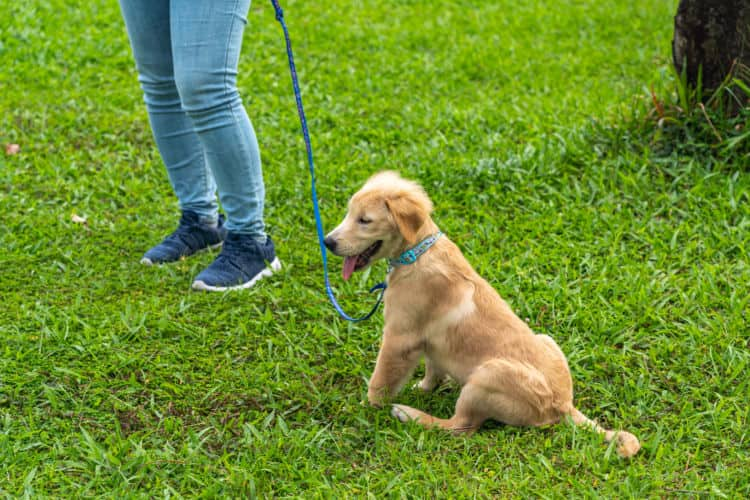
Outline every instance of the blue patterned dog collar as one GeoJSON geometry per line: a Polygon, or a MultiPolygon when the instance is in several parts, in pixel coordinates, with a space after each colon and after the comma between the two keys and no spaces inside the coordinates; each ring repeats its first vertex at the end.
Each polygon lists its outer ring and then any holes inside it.
{"type": "Polygon", "coordinates": [[[404,252],[396,259],[389,259],[389,265],[393,267],[401,265],[406,265],[413,264],[422,255],[430,249],[443,234],[440,230],[437,233],[428,237],[410,249],[409,249],[404,252]]]}

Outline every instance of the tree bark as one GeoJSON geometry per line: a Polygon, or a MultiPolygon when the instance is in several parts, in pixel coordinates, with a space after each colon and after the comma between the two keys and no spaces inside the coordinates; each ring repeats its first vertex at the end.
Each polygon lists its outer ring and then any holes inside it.
{"type": "MultiPolygon", "coordinates": [[[[703,100],[708,99],[715,90],[719,88],[730,72],[746,81],[750,71],[750,11],[750,0],[681,0],[675,17],[674,37],[672,44],[674,65],[680,75],[685,70],[688,84],[696,89],[700,77],[703,100]]],[[[734,104],[748,105],[748,96],[737,89],[742,102],[734,104]]]]}

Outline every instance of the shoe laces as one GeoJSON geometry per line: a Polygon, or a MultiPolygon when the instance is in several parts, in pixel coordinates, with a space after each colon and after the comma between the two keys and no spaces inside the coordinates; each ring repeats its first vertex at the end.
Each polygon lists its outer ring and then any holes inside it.
{"type": "Polygon", "coordinates": [[[178,227],[170,235],[165,238],[165,242],[171,242],[184,245],[192,249],[199,248],[203,246],[199,233],[196,229],[202,229],[201,224],[196,221],[189,219],[184,213],[181,218],[178,227]]]}
{"type": "Polygon", "coordinates": [[[250,237],[242,235],[233,235],[230,233],[225,239],[222,251],[216,259],[229,260],[237,259],[244,260],[250,257],[258,257],[265,260],[266,256],[264,250],[264,245],[250,237]]]}

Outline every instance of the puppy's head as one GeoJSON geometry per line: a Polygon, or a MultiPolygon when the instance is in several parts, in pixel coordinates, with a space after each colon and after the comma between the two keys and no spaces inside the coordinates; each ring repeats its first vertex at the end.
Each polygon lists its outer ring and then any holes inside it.
{"type": "Polygon", "coordinates": [[[395,258],[408,247],[414,245],[423,237],[422,233],[430,219],[432,203],[422,188],[415,182],[401,178],[396,172],[385,171],[374,175],[365,184],[350,200],[346,217],[325,239],[325,243],[329,250],[335,254],[344,257],[343,278],[347,281],[353,272],[367,267],[374,261],[381,258],[395,258]]]}

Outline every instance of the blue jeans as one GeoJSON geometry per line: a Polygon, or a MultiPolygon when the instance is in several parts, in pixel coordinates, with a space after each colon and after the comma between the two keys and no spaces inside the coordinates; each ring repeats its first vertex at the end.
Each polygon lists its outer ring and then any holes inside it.
{"type": "Polygon", "coordinates": [[[134,56],[153,134],[181,209],[194,211],[206,222],[216,221],[218,210],[216,191],[227,216],[226,226],[229,231],[251,235],[260,241],[265,241],[263,214],[265,192],[259,150],[254,130],[242,103],[236,84],[238,63],[250,0],[119,0],[134,56]]]}

